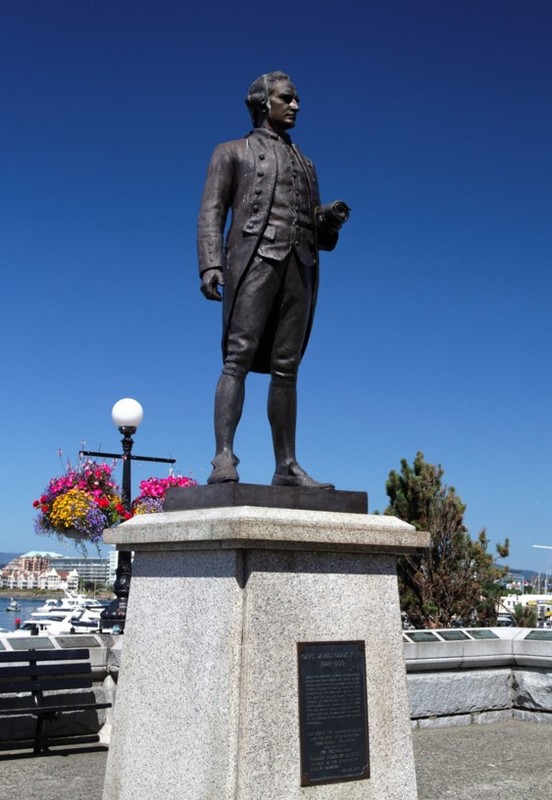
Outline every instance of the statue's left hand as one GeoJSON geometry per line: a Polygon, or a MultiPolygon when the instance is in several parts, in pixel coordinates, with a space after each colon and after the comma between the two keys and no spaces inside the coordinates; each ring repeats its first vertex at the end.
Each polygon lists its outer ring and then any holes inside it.
{"type": "Polygon", "coordinates": [[[350,209],[347,204],[343,201],[338,200],[315,209],[315,213],[318,224],[326,227],[334,231],[339,231],[342,225],[348,220],[350,209]]]}
{"type": "Polygon", "coordinates": [[[203,294],[207,299],[211,300],[222,301],[222,296],[218,290],[218,286],[222,286],[224,282],[222,269],[214,268],[205,271],[202,275],[202,279],[200,289],[203,294]]]}

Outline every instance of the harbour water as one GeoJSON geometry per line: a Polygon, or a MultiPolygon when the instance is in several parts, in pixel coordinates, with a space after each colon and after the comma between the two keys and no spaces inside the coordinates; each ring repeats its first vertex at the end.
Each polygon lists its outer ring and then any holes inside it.
{"type": "Polygon", "coordinates": [[[16,627],[16,619],[23,621],[31,618],[31,612],[36,610],[39,606],[43,605],[46,599],[45,595],[34,597],[19,598],[16,592],[11,596],[4,594],[0,595],[0,627],[9,631],[13,631],[16,627]],[[22,607],[19,611],[6,611],[7,607],[10,603],[11,597],[22,607]]]}

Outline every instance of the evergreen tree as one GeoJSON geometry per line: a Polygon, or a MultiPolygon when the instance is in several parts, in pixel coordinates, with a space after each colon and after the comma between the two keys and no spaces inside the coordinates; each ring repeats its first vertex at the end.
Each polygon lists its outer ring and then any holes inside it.
{"type": "MultiPolygon", "coordinates": [[[[488,542],[485,530],[481,530],[475,540],[471,538],[463,520],[466,507],[456,493],[454,487],[443,485],[444,469],[440,466],[427,463],[419,451],[412,465],[402,458],[400,472],[391,471],[385,486],[390,502],[385,512],[414,525],[416,529],[431,532],[431,542],[428,551],[398,558],[398,574],[402,609],[415,627],[448,627],[454,624],[487,626],[496,624],[496,602],[500,595],[501,588],[498,581],[508,570],[497,565],[493,556],[487,552],[488,542]]],[[[507,538],[504,543],[497,545],[498,556],[507,558],[509,543],[507,538]]]]}

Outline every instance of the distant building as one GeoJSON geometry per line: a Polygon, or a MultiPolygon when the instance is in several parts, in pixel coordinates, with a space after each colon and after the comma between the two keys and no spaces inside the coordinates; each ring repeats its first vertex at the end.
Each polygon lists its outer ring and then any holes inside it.
{"type": "Polygon", "coordinates": [[[533,594],[509,595],[501,597],[498,612],[500,615],[509,614],[513,614],[516,605],[520,605],[523,607],[530,606],[534,606],[539,620],[549,620],[552,616],[552,594],[547,594],[533,594]]]}
{"type": "Polygon", "coordinates": [[[15,558],[0,571],[0,586],[12,589],[43,589],[51,591],[58,589],[77,590],[79,579],[85,582],[95,583],[99,585],[112,585],[115,579],[115,573],[117,554],[115,550],[108,558],[92,558],[65,556],[52,552],[31,551],[15,558]]]}
{"type": "Polygon", "coordinates": [[[16,558],[9,562],[4,569],[10,568],[24,570],[31,572],[40,572],[48,568],[53,558],[63,558],[60,554],[52,552],[31,551],[16,558]]]}
{"type": "Polygon", "coordinates": [[[16,568],[12,570],[3,570],[0,575],[1,585],[6,588],[14,590],[20,590],[37,589],[49,591],[67,590],[68,591],[78,591],[79,585],[79,573],[75,570],[57,570],[53,568],[48,568],[39,572],[33,572],[16,568]]]}
{"type": "Polygon", "coordinates": [[[520,591],[522,594],[531,584],[522,573],[518,573],[508,572],[500,581],[501,585],[505,588],[511,591],[520,591]]]}
{"type": "Polygon", "coordinates": [[[90,582],[96,582],[100,584],[110,584],[110,562],[109,558],[90,558],[67,556],[59,556],[50,560],[50,566],[57,570],[76,570],[83,581],[90,582]]]}

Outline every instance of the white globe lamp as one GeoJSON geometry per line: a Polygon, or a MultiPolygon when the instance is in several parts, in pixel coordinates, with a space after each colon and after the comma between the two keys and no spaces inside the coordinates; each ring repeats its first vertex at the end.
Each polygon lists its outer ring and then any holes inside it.
{"type": "Polygon", "coordinates": [[[112,409],[112,419],[115,425],[120,429],[132,429],[133,434],[143,421],[143,408],[139,402],[131,398],[123,398],[115,403],[112,409]]]}

